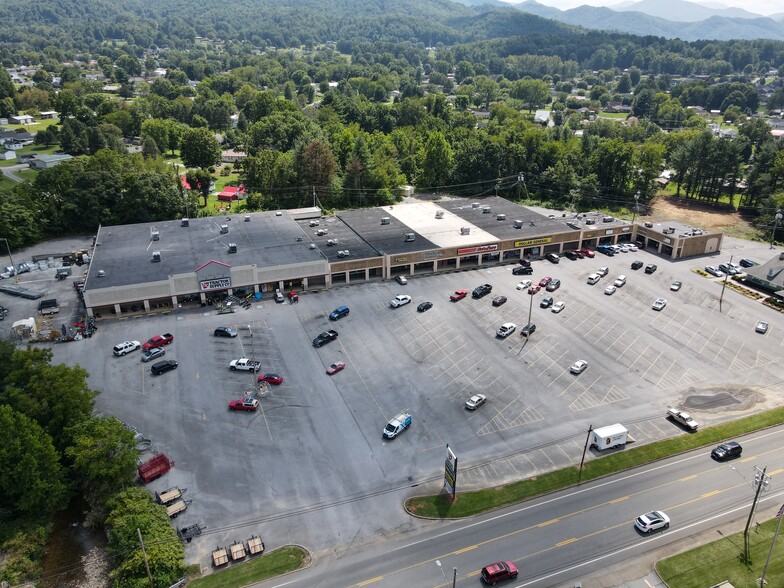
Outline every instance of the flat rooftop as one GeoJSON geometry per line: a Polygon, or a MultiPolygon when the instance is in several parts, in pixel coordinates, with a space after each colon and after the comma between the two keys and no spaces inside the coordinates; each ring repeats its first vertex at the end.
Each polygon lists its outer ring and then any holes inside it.
{"type": "Polygon", "coordinates": [[[710,231],[689,225],[676,221],[665,221],[657,223],[648,223],[653,225],[652,229],[658,232],[662,232],[666,229],[673,228],[675,229],[673,235],[683,238],[704,235],[713,233],[717,233],[720,231],[710,231]]]}

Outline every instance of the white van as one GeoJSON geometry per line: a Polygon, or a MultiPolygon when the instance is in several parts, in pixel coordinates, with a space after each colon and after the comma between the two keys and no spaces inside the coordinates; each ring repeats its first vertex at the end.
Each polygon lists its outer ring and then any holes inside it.
{"type": "Polygon", "coordinates": [[[596,284],[600,279],[599,275],[595,273],[588,275],[587,283],[590,285],[596,284]]]}
{"type": "Polygon", "coordinates": [[[622,287],[626,282],[626,277],[625,275],[621,275],[615,280],[614,285],[617,287],[622,287]]]}

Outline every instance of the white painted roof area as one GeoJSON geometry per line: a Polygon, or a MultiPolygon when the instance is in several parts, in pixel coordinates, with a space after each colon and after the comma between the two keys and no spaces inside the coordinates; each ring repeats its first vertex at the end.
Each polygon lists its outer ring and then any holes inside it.
{"type": "Polygon", "coordinates": [[[398,220],[440,247],[445,248],[478,245],[497,241],[496,237],[432,202],[419,202],[393,207],[389,210],[383,210],[386,214],[393,216],[398,220]],[[470,228],[470,234],[461,236],[461,230],[464,226],[470,228]],[[436,212],[443,212],[443,218],[436,218],[436,212]]]}

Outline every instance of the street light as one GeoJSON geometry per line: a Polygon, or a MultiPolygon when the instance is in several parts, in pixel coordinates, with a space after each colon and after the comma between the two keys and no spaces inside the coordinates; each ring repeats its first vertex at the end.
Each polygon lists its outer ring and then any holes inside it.
{"type": "Polygon", "coordinates": [[[17,283],[19,283],[19,278],[17,269],[13,261],[11,254],[10,246],[7,239],[5,238],[0,238],[0,240],[6,241],[5,242],[6,246],[8,250],[9,260],[10,258],[11,265],[13,269],[16,284],[17,283]]]}
{"type": "Polygon", "coordinates": [[[774,219],[775,220],[773,230],[771,236],[771,242],[770,249],[774,249],[774,245],[775,237],[776,233],[779,222],[783,219],[782,209],[778,209],[775,214],[774,219]]]}
{"type": "Polygon", "coordinates": [[[638,210],[638,203],[640,196],[640,191],[638,190],[634,196],[635,204],[632,222],[632,224],[634,224],[638,210]]]}

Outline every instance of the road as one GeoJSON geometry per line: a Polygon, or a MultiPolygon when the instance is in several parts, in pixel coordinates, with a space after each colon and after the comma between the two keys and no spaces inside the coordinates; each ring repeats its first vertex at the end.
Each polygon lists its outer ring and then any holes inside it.
{"type": "Polygon", "coordinates": [[[761,495],[759,509],[781,503],[784,497],[781,481],[784,470],[784,453],[780,450],[784,437],[784,428],[779,427],[740,440],[745,449],[742,457],[732,462],[718,463],[709,458],[709,450],[703,449],[466,521],[445,523],[416,537],[407,536],[340,557],[319,557],[310,569],[255,586],[327,588],[360,586],[387,587],[449,587],[452,583],[452,569],[457,568],[457,586],[479,585],[479,571],[483,565],[501,559],[515,560],[521,571],[518,580],[506,584],[513,588],[560,586],[573,586],[575,582],[615,565],[731,520],[738,520],[734,530],[742,530],[753,496],[754,467],[767,467],[771,489],[761,495]],[[636,516],[653,509],[665,510],[672,520],[671,529],[646,536],[636,531],[632,523],[636,516]]]}
{"type": "Polygon", "coordinates": [[[15,174],[15,172],[30,168],[27,164],[17,164],[12,166],[0,167],[0,171],[2,171],[3,175],[12,181],[19,183],[23,182],[25,179],[15,174]]]}

